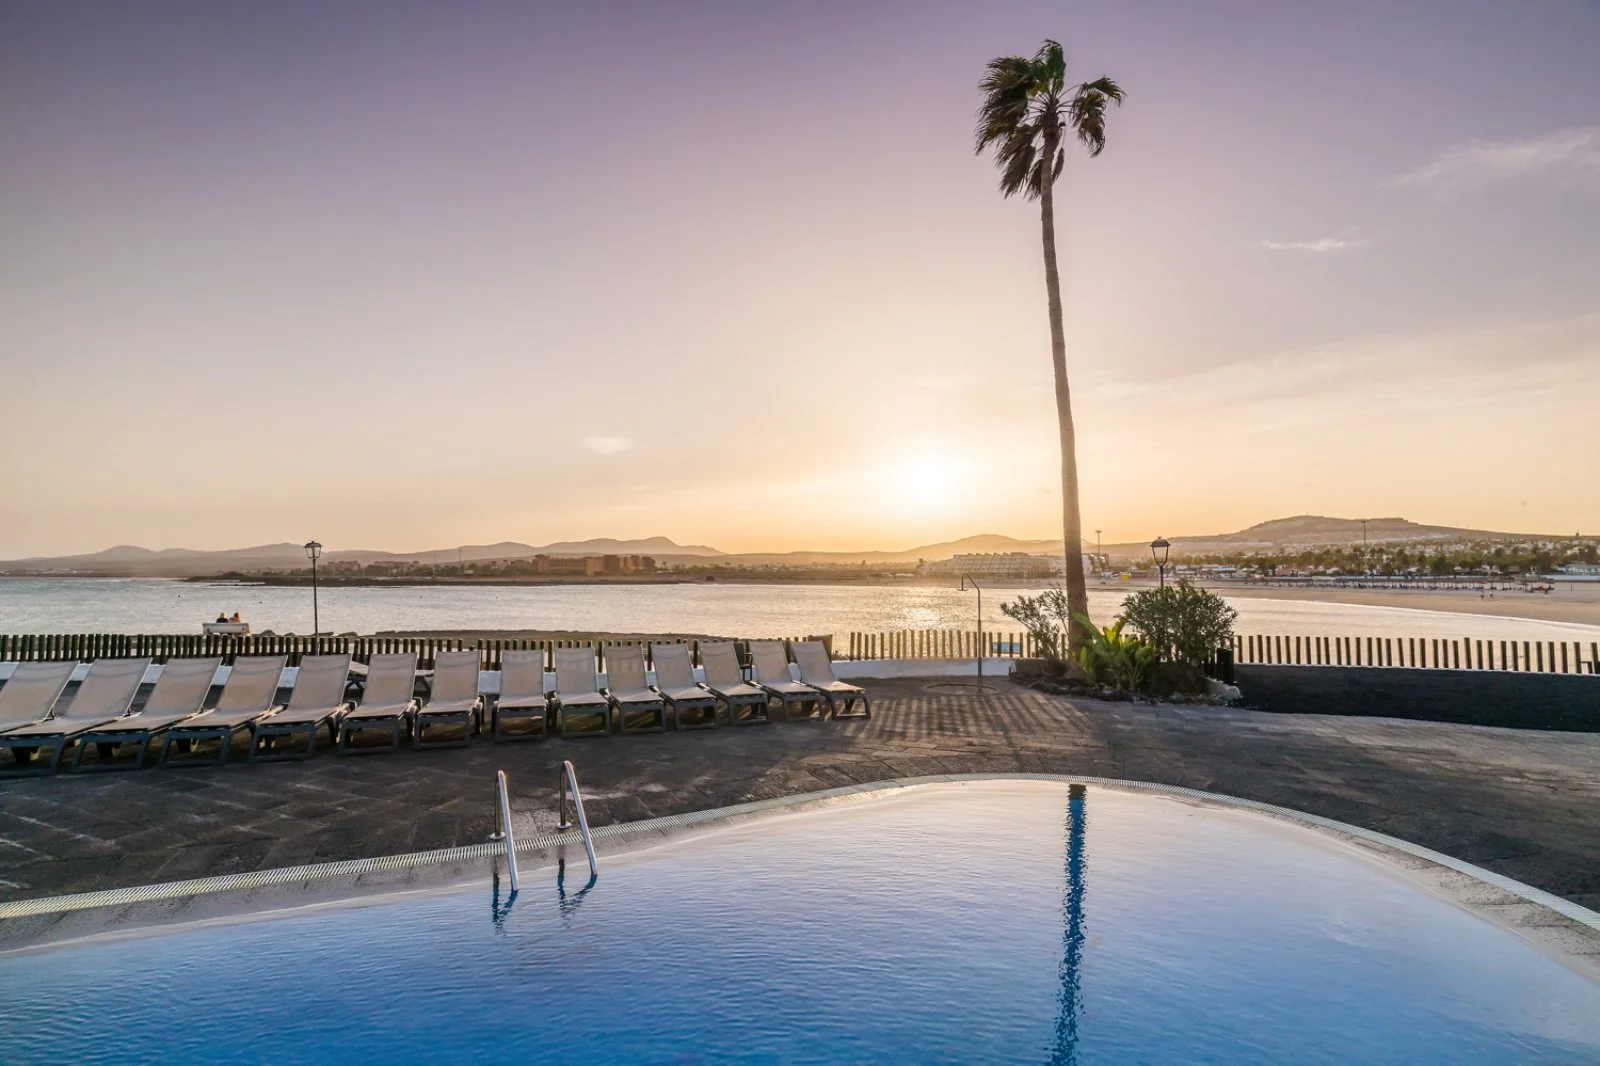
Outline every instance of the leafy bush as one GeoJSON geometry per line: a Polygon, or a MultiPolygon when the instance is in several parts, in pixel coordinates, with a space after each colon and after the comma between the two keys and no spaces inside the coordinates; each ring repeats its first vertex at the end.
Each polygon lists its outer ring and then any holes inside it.
{"type": "Polygon", "coordinates": [[[1141,691],[1147,687],[1152,668],[1159,662],[1156,649],[1138,637],[1122,633],[1125,622],[1119,619],[1112,627],[1098,628],[1086,615],[1076,616],[1088,638],[1076,653],[1076,661],[1091,684],[1108,685],[1120,691],[1141,691]]]}
{"type": "Polygon", "coordinates": [[[1156,650],[1163,661],[1172,661],[1197,667],[1213,658],[1217,649],[1230,643],[1237,614],[1221,597],[1193,585],[1186,579],[1182,579],[1163,589],[1142,590],[1126,598],[1123,604],[1122,621],[1137,632],[1156,650]]]}
{"type": "Polygon", "coordinates": [[[1066,671],[1067,625],[1070,615],[1065,590],[1061,588],[1048,588],[1035,597],[1021,596],[1014,602],[1001,604],[1002,612],[1022,625],[1034,640],[1053,673],[1060,674],[1066,671]]]}

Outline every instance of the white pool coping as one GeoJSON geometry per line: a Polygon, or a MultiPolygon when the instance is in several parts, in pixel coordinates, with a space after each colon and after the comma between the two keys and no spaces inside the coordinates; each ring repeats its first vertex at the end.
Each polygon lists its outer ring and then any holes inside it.
{"type": "MultiPolygon", "coordinates": [[[[779,810],[902,790],[926,785],[994,781],[1042,781],[1068,785],[1077,784],[1170,796],[1221,806],[1252,811],[1334,833],[1462,874],[1600,934],[1600,914],[1566,899],[1448,855],[1379,832],[1284,807],[1206,791],[1142,781],[1047,773],[973,773],[911,777],[849,786],[599,827],[591,833],[597,843],[622,843],[779,810]]],[[[504,854],[504,845],[488,843],[438,850],[281,868],[0,903],[0,921],[195,897],[281,885],[292,885],[382,872],[491,859],[504,854]]],[[[577,832],[527,836],[517,842],[517,853],[543,853],[558,847],[582,844],[577,832]]]]}

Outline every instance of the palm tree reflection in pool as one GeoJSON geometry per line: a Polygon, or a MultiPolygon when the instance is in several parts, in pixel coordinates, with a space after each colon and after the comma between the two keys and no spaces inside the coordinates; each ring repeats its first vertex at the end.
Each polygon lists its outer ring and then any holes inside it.
{"type": "Polygon", "coordinates": [[[1059,1008],[1051,1066],[1076,1066],[1079,1015],[1081,1010],[1080,970],[1085,937],[1084,930],[1085,861],[1084,856],[1086,820],[1085,806],[1086,786],[1079,784],[1069,785],[1069,800],[1067,818],[1066,885],[1063,956],[1059,973],[1059,1008]]]}

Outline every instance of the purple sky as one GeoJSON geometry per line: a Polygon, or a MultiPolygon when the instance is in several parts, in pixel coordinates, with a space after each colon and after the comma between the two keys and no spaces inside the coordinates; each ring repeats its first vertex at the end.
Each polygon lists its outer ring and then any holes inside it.
{"type": "Polygon", "coordinates": [[[1058,479],[1036,206],[999,198],[993,165],[970,149],[976,84],[986,59],[1061,38],[1077,78],[1111,74],[1129,91],[1100,159],[1071,158],[1060,196],[1070,369],[1076,391],[1085,525],[1113,540],[1220,530],[1301,511],[1567,533],[1599,528],[1600,374],[1600,8],[1588,3],[1287,4],[109,4],[0,3],[0,455],[0,558],[134,543],[214,548],[287,539],[404,550],[467,542],[661,534],[730,549],[899,546],[981,531],[1059,534],[1058,479]]]}

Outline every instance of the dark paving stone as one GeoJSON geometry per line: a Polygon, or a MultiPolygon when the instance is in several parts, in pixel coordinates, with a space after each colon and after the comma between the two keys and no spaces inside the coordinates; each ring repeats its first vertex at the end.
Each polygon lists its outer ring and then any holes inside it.
{"type": "Polygon", "coordinates": [[[1490,868],[1593,907],[1600,893],[1600,735],[1530,732],[1392,720],[1071,701],[1000,683],[984,698],[930,692],[923,680],[872,683],[875,716],[870,722],[806,722],[656,735],[492,745],[479,738],[471,748],[339,758],[324,750],[312,761],[0,781],[0,900],[483,842],[494,825],[493,773],[507,770],[517,811],[553,812],[560,761],[574,761],[596,825],[902,776],[970,772],[1049,772],[1138,779],[1193,787],[1287,806],[1386,832],[1490,868]]]}

